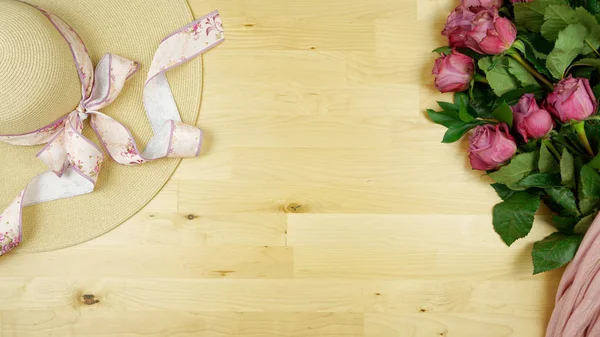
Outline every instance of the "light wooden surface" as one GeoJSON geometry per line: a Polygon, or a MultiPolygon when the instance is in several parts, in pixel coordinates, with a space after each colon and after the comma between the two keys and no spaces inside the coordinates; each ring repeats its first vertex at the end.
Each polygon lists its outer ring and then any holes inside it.
{"type": "Polygon", "coordinates": [[[138,215],[108,235],[76,247],[42,254],[11,254],[1,259],[0,270],[0,337],[26,336],[224,336],[507,337],[541,337],[549,316],[560,272],[531,277],[530,244],[551,231],[541,220],[528,238],[507,249],[492,230],[490,210],[497,198],[480,174],[470,170],[465,156],[466,142],[446,146],[439,142],[444,130],[428,121],[422,112],[439,98],[450,99],[431,90],[432,49],[445,43],[439,33],[453,2],[445,0],[191,0],[196,16],[218,7],[226,24],[227,42],[205,56],[205,89],[200,124],[209,136],[203,157],[184,161],[164,191],[138,215]]]}

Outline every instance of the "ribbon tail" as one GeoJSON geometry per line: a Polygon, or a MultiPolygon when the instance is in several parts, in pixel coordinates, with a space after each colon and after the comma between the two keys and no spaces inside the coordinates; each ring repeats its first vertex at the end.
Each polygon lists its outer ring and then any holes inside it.
{"type": "Polygon", "coordinates": [[[71,168],[67,168],[61,177],[56,176],[54,172],[49,171],[37,176],[30,181],[25,189],[21,191],[8,208],[3,211],[0,215],[0,256],[7,253],[16,247],[21,242],[23,233],[22,222],[22,210],[24,207],[50,201],[86,194],[92,192],[94,188],[94,184],[83,175],[71,168]]]}
{"type": "Polygon", "coordinates": [[[167,37],[160,44],[151,64],[143,94],[143,101],[146,112],[155,133],[159,132],[170,121],[181,122],[181,118],[166,76],[167,71],[179,66],[213,48],[224,41],[222,22],[219,13],[215,11],[193,22],[167,37]]]}
{"type": "Polygon", "coordinates": [[[36,157],[44,162],[49,168],[53,172],[59,177],[61,177],[68,166],[67,153],[65,146],[65,132],[60,132],[49,142],[44,147],[36,156],[36,157]]]}
{"type": "Polygon", "coordinates": [[[123,124],[104,114],[97,112],[89,112],[92,114],[91,125],[106,150],[117,163],[124,165],[136,165],[166,157],[192,157],[197,156],[200,150],[202,134],[198,128],[179,122],[169,121],[155,134],[144,151],[140,151],[136,142],[131,133],[123,124]]]}

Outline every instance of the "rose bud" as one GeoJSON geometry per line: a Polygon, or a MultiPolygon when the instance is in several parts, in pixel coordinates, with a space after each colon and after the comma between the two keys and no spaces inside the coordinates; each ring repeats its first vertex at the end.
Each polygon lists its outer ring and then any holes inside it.
{"type": "Polygon", "coordinates": [[[553,92],[548,95],[545,104],[545,108],[562,122],[565,123],[571,120],[580,121],[584,120],[595,113],[597,106],[597,101],[591,88],[588,79],[582,78],[574,78],[570,76],[560,81],[555,87],[553,92]]]}
{"type": "Polygon", "coordinates": [[[461,3],[464,7],[469,8],[473,11],[478,11],[484,9],[498,8],[502,7],[503,3],[503,0],[462,0],[461,3]]]}
{"type": "Polygon", "coordinates": [[[516,28],[510,20],[499,16],[495,8],[490,10],[483,10],[479,12],[473,20],[471,30],[467,33],[466,46],[481,54],[486,54],[497,55],[509,49],[515,41],[517,32],[516,28]]]}
{"type": "Polygon", "coordinates": [[[467,8],[461,5],[459,5],[447,18],[446,24],[442,34],[447,37],[449,46],[454,47],[466,47],[465,43],[467,34],[471,29],[471,23],[476,14],[472,12],[467,8]]]}
{"type": "Polygon", "coordinates": [[[471,165],[474,169],[481,170],[490,170],[495,169],[509,160],[514,156],[517,150],[517,145],[514,139],[509,133],[509,129],[507,124],[504,123],[495,125],[489,124],[481,126],[477,126],[474,133],[470,138],[469,157],[471,165]]]}
{"type": "Polygon", "coordinates": [[[475,70],[473,59],[453,49],[450,54],[439,57],[435,62],[432,72],[435,76],[435,87],[441,92],[458,92],[466,90],[469,86],[475,70]]]}
{"type": "Polygon", "coordinates": [[[533,94],[524,94],[516,105],[512,107],[515,128],[527,143],[529,139],[535,139],[544,137],[553,129],[554,123],[549,112],[539,107],[533,94]]]}

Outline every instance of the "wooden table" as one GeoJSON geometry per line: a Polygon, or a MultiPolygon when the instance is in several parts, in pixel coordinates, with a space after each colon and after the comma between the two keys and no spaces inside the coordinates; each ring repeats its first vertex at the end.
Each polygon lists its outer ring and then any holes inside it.
{"type": "Polygon", "coordinates": [[[196,16],[218,7],[226,24],[227,42],[205,56],[205,88],[200,123],[208,135],[207,150],[201,158],[184,161],[168,185],[153,202],[131,220],[101,238],[69,249],[2,259],[0,277],[0,336],[226,336],[507,337],[541,337],[551,311],[560,271],[533,277],[530,259],[531,243],[552,231],[540,220],[529,237],[507,249],[492,229],[490,209],[499,200],[480,173],[471,170],[465,155],[467,143],[440,144],[444,129],[428,121],[423,112],[438,99],[451,99],[434,91],[430,73],[434,56],[429,51],[445,43],[439,33],[454,0],[191,0],[196,16]]]}

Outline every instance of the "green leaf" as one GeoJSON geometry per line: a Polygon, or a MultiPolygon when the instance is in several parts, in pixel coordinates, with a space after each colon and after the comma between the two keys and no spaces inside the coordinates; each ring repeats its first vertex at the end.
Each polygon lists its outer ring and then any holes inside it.
{"type": "Polygon", "coordinates": [[[531,187],[542,188],[557,187],[561,186],[561,182],[559,174],[534,173],[520,180],[517,184],[518,187],[526,189],[531,187]]]}
{"type": "Polygon", "coordinates": [[[468,109],[466,105],[462,105],[459,111],[459,116],[461,120],[467,123],[471,122],[476,119],[468,112],[468,109]]]}
{"type": "MultiPolygon", "coordinates": [[[[519,34],[518,39],[523,42],[525,48],[522,52],[526,58],[529,58],[529,56],[533,56],[538,59],[546,59],[547,57],[547,53],[541,52],[537,50],[537,49],[531,41],[530,38],[531,35],[520,35],[519,34]]],[[[548,46],[549,48],[548,53],[552,50],[552,46],[548,46]]]]}
{"type": "MultiPolygon", "coordinates": [[[[546,69],[545,61],[548,55],[544,53],[537,51],[535,48],[526,36],[520,35],[519,40],[523,43],[519,43],[515,44],[523,47],[521,51],[524,57],[538,72],[547,77],[551,77],[551,75],[547,68],[546,69]]],[[[548,54],[553,48],[552,44],[549,49],[548,54]]],[[[541,39],[545,41],[542,37],[541,39]]]]}
{"type": "MultiPolygon", "coordinates": [[[[575,158],[583,156],[587,156],[585,149],[581,143],[579,137],[576,133],[572,128],[562,128],[559,133],[552,133],[552,140],[554,144],[560,145],[560,148],[567,148],[571,154],[573,154],[575,158]]],[[[588,125],[586,121],[586,128],[588,125]]]]}
{"type": "Polygon", "coordinates": [[[553,77],[552,76],[549,70],[547,69],[546,64],[547,54],[543,59],[532,56],[531,57],[529,53],[525,57],[529,63],[531,63],[538,72],[546,77],[551,79],[553,77]]]}
{"type": "Polygon", "coordinates": [[[459,117],[463,122],[467,123],[472,122],[475,118],[470,114],[468,110],[469,104],[469,97],[466,93],[460,92],[454,94],[454,99],[455,105],[459,106],[459,117]]]}
{"type": "Polygon", "coordinates": [[[594,153],[600,152],[600,121],[598,120],[590,119],[585,122],[585,132],[592,148],[596,152],[594,153]]]}
{"type": "Polygon", "coordinates": [[[508,72],[512,75],[517,79],[521,86],[534,86],[540,87],[540,85],[537,81],[531,74],[531,73],[515,60],[511,58],[507,59],[508,63],[508,72]]]}
{"type": "Polygon", "coordinates": [[[493,223],[495,231],[499,234],[503,241],[509,246],[517,240],[526,236],[530,231],[532,227],[535,213],[539,207],[540,203],[539,196],[530,194],[526,192],[517,192],[510,198],[494,206],[493,213],[493,223]]]}
{"type": "Polygon", "coordinates": [[[597,214],[597,212],[595,212],[583,218],[578,222],[577,223],[574,228],[574,233],[584,235],[587,231],[593,222],[597,214]]]}
{"type": "Polygon", "coordinates": [[[579,195],[579,203],[580,209],[583,215],[587,215],[594,211],[594,209],[600,206],[600,176],[597,171],[586,165],[582,167],[580,174],[579,195]]]}
{"type": "Polygon", "coordinates": [[[598,14],[600,11],[600,7],[597,0],[570,0],[570,3],[573,8],[578,7],[582,7],[586,9],[588,11],[593,14],[598,14]]]}
{"type": "Polygon", "coordinates": [[[449,127],[444,136],[442,142],[445,143],[452,143],[457,141],[465,135],[468,131],[477,126],[485,124],[484,122],[480,121],[473,121],[475,122],[464,124],[459,127],[449,127]]]}
{"type": "Polygon", "coordinates": [[[572,63],[569,68],[585,66],[583,67],[593,67],[591,68],[596,69],[600,68],[600,59],[585,58],[580,60],[579,60],[572,63]]]}
{"type": "Polygon", "coordinates": [[[499,121],[508,124],[509,127],[512,127],[513,121],[513,115],[511,107],[505,102],[504,102],[492,112],[492,116],[498,120],[499,121]]]}
{"type": "Polygon", "coordinates": [[[469,48],[464,47],[464,48],[459,47],[455,49],[461,53],[474,59],[474,60],[478,60],[483,57],[486,56],[476,52],[469,48]]]}
{"type": "Polygon", "coordinates": [[[432,121],[437,124],[440,124],[448,128],[458,128],[466,124],[458,117],[458,113],[454,112],[437,112],[427,108],[427,114],[432,121]]]}
{"type": "Polygon", "coordinates": [[[563,4],[567,4],[563,1],[559,0],[537,0],[529,3],[515,3],[513,7],[514,9],[515,19],[518,26],[523,27],[532,32],[539,32],[541,27],[544,22],[544,18],[547,7],[552,4],[558,5],[563,4]]]}
{"type": "Polygon", "coordinates": [[[541,139],[535,139],[525,143],[518,144],[518,152],[521,153],[534,152],[538,152],[539,146],[541,139]]]}
{"type": "Polygon", "coordinates": [[[544,92],[542,88],[538,85],[534,86],[528,86],[510,91],[502,95],[497,101],[501,103],[504,102],[508,103],[510,106],[515,105],[524,94],[529,93],[535,94],[536,98],[540,99],[544,97],[544,92]]]}
{"type": "Polygon", "coordinates": [[[600,169],[600,154],[597,155],[586,165],[594,169],[600,169]]]}
{"type": "Polygon", "coordinates": [[[444,111],[453,112],[457,112],[459,111],[459,107],[457,105],[450,103],[441,101],[437,101],[437,103],[444,111]]]}
{"type": "Polygon", "coordinates": [[[587,66],[595,68],[600,68],[600,59],[588,58],[584,58],[573,62],[572,66],[587,66]]]}
{"type": "Polygon", "coordinates": [[[560,232],[570,235],[573,234],[574,228],[579,221],[580,219],[577,217],[562,217],[555,215],[553,215],[552,219],[552,223],[556,229],[557,228],[560,232]]]}
{"type": "Polygon", "coordinates": [[[495,103],[497,97],[492,90],[488,85],[484,85],[480,83],[476,83],[473,87],[473,94],[470,103],[471,108],[475,111],[479,117],[484,118],[492,118],[491,112],[493,111],[495,103]]]}
{"type": "Polygon", "coordinates": [[[544,20],[545,20],[541,28],[541,33],[548,41],[556,41],[560,32],[571,24],[576,24],[580,22],[576,11],[569,6],[565,5],[549,5],[546,9],[544,20]]]}
{"type": "Polygon", "coordinates": [[[567,68],[579,53],[582,49],[584,43],[583,41],[587,33],[585,27],[580,24],[574,24],[569,26],[560,32],[554,48],[548,56],[546,63],[548,69],[555,78],[562,79],[567,68]]]}
{"type": "Polygon", "coordinates": [[[448,46],[442,46],[433,50],[432,53],[437,53],[441,55],[443,54],[446,55],[450,54],[452,50],[452,48],[448,46]]]}
{"type": "Polygon", "coordinates": [[[538,274],[544,272],[564,266],[573,259],[582,240],[582,236],[568,236],[564,234],[556,232],[542,240],[534,243],[532,254],[534,269],[534,274],[538,274]]]}
{"type": "Polygon", "coordinates": [[[600,13],[600,3],[596,0],[587,0],[586,8],[589,12],[593,14],[597,14],[600,13]]]}
{"type": "Polygon", "coordinates": [[[575,184],[574,183],[574,160],[572,156],[567,149],[564,149],[560,162],[560,173],[561,171],[562,184],[568,187],[573,188],[575,184]]]}
{"type": "Polygon", "coordinates": [[[560,171],[559,165],[552,154],[548,149],[546,145],[546,141],[543,141],[540,150],[538,165],[539,169],[541,173],[555,173],[560,171]]]}
{"type": "Polygon", "coordinates": [[[517,79],[508,72],[507,66],[508,62],[506,57],[502,56],[499,59],[497,66],[490,70],[487,69],[492,65],[492,57],[485,57],[479,60],[478,65],[481,70],[485,72],[488,81],[491,88],[492,88],[496,95],[501,96],[509,91],[517,89],[519,86],[517,79]]]}
{"type": "Polygon", "coordinates": [[[599,99],[600,101],[600,84],[595,85],[592,89],[593,89],[594,96],[595,94],[596,99],[599,99]]]}
{"type": "Polygon", "coordinates": [[[580,8],[576,8],[576,13],[578,17],[580,23],[586,27],[588,35],[584,38],[591,46],[591,47],[586,43],[585,42],[581,54],[587,54],[593,52],[592,48],[597,50],[600,45],[600,25],[598,25],[598,22],[595,17],[583,8],[579,7],[580,8]]]}
{"type": "Polygon", "coordinates": [[[467,94],[463,92],[455,92],[453,96],[453,101],[454,105],[460,107],[460,105],[464,102],[468,102],[469,99],[467,94]]]}
{"type": "Polygon", "coordinates": [[[532,52],[538,52],[534,55],[541,59],[545,59],[554,47],[554,43],[547,40],[540,33],[526,32],[519,32],[519,39],[532,48],[532,52]]]}
{"type": "Polygon", "coordinates": [[[514,195],[515,191],[512,190],[505,185],[497,183],[493,183],[495,184],[491,184],[491,185],[502,200],[506,200],[510,198],[514,195]]]}
{"type": "Polygon", "coordinates": [[[490,173],[489,176],[497,182],[509,186],[517,183],[536,169],[537,155],[534,151],[530,153],[525,153],[515,156],[508,165],[501,168],[497,171],[490,173]]]}
{"type": "Polygon", "coordinates": [[[572,77],[579,78],[585,78],[589,80],[592,80],[592,76],[594,71],[594,69],[589,67],[574,67],[576,68],[569,67],[567,70],[567,74],[571,75],[572,77]]]}
{"type": "Polygon", "coordinates": [[[548,194],[550,201],[554,203],[559,206],[562,210],[561,214],[572,216],[581,216],[577,206],[575,197],[573,193],[569,188],[565,187],[551,187],[544,190],[548,194]]]}

